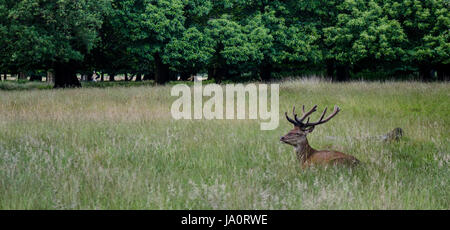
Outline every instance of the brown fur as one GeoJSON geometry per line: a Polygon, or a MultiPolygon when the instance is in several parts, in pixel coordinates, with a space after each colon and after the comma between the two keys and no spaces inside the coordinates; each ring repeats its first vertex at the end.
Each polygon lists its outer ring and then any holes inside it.
{"type": "Polygon", "coordinates": [[[323,150],[319,151],[314,149],[310,146],[306,137],[307,134],[312,131],[305,131],[296,126],[295,125],[294,129],[287,133],[285,136],[281,137],[280,141],[293,146],[295,150],[297,157],[301,164],[302,168],[304,168],[313,165],[341,165],[354,166],[358,164],[359,160],[352,156],[341,152],[329,150],[323,150]]]}

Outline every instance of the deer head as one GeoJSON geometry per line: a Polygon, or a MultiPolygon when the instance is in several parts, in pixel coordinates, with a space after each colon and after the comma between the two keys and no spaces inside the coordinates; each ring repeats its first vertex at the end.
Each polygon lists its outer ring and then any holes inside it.
{"type": "Polygon", "coordinates": [[[304,168],[310,165],[318,164],[323,165],[347,165],[354,166],[358,164],[360,161],[353,156],[340,152],[332,150],[324,150],[318,151],[312,148],[308,143],[307,134],[312,132],[316,126],[327,122],[333,118],[341,110],[335,105],[333,113],[324,119],[327,109],[325,109],[317,122],[309,122],[309,116],[318,109],[316,104],[310,111],[306,112],[304,106],[302,108],[303,114],[299,119],[295,111],[295,106],[293,109],[293,120],[285,112],[286,119],[294,125],[294,128],[285,135],[280,138],[280,141],[293,146],[295,150],[298,159],[301,163],[302,167],[304,168]]]}
{"type": "Polygon", "coordinates": [[[289,117],[286,111],[285,115],[287,120],[294,125],[294,128],[285,135],[280,138],[280,141],[293,146],[296,147],[308,146],[309,147],[306,136],[314,130],[315,126],[328,122],[332,118],[340,111],[339,107],[335,106],[333,113],[329,115],[326,119],[323,119],[326,113],[327,109],[326,107],[320,118],[317,122],[309,122],[310,119],[309,116],[318,109],[316,104],[309,112],[305,112],[304,104],[302,108],[303,114],[299,119],[295,111],[295,107],[293,107],[293,114],[294,120],[289,117]],[[307,119],[305,123],[305,119],[307,119]]]}

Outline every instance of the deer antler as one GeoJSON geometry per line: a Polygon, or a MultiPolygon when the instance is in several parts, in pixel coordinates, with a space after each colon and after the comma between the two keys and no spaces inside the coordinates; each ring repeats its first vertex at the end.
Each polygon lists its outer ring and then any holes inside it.
{"type": "Polygon", "coordinates": [[[335,106],[334,109],[333,113],[331,114],[324,120],[323,119],[326,113],[327,109],[328,108],[325,108],[321,116],[317,122],[315,122],[309,123],[309,116],[314,112],[317,110],[317,105],[314,105],[312,109],[307,112],[305,112],[305,108],[303,104],[302,108],[303,114],[301,118],[298,118],[296,113],[295,112],[295,105],[293,108],[293,113],[292,111],[295,120],[292,120],[287,114],[287,112],[285,112],[286,119],[293,124],[305,130],[307,129],[311,131],[314,127],[314,126],[328,122],[331,119],[340,111],[339,107],[335,106]],[[307,123],[302,122],[307,118],[308,118],[306,122],[307,123]]]}
{"type": "Polygon", "coordinates": [[[323,118],[325,116],[327,109],[326,107],[322,114],[318,122],[309,123],[308,122],[303,125],[308,126],[314,126],[328,122],[331,119],[336,115],[337,115],[340,110],[341,109],[337,106],[334,106],[334,110],[332,114],[330,114],[324,121],[323,118]]]}
{"type": "Polygon", "coordinates": [[[313,106],[313,108],[309,111],[306,113],[305,112],[305,107],[303,104],[302,108],[303,114],[301,118],[299,119],[298,120],[296,113],[294,116],[295,120],[299,123],[302,123],[304,119],[310,115],[317,110],[317,105],[313,106]]]}
{"type": "Polygon", "coordinates": [[[285,112],[286,119],[295,126],[299,126],[299,124],[295,121],[290,118],[289,117],[287,114],[287,112],[285,112]]]}

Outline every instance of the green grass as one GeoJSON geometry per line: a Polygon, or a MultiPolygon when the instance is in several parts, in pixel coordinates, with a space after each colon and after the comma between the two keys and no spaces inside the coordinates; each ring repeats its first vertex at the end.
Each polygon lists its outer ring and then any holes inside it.
{"type": "Polygon", "coordinates": [[[154,81],[114,81],[113,82],[109,81],[105,81],[101,82],[102,81],[92,82],[88,82],[84,81],[80,83],[82,83],[82,87],[89,88],[99,88],[118,87],[128,87],[147,86],[152,86],[154,85],[154,81]]]}
{"type": "Polygon", "coordinates": [[[52,89],[53,87],[52,85],[47,83],[48,82],[40,82],[24,80],[17,81],[17,80],[12,81],[8,80],[9,81],[0,81],[0,92],[3,91],[14,91],[23,90],[42,89],[52,89]]]}
{"type": "MultiPolygon", "coordinates": [[[[7,81],[0,81],[0,91],[11,91],[28,90],[32,90],[53,89],[53,84],[46,82],[42,82],[23,80],[9,80],[7,81]]],[[[121,87],[129,87],[150,86],[154,86],[155,84],[153,80],[139,81],[126,81],[120,80],[122,81],[99,81],[95,82],[81,81],[82,87],[85,88],[100,88],[121,87]]],[[[167,85],[173,85],[182,83],[183,84],[192,85],[195,83],[191,81],[170,81],[167,85]]],[[[204,81],[204,84],[211,83],[215,82],[212,80],[204,81]]]]}
{"type": "Polygon", "coordinates": [[[358,82],[334,84],[312,80],[297,80],[280,85],[280,127],[272,131],[260,131],[258,120],[172,120],[170,113],[171,104],[176,98],[170,96],[170,86],[157,86],[67,89],[60,90],[0,91],[0,209],[450,209],[449,167],[450,155],[450,87],[448,83],[430,83],[404,82],[376,83],[358,82]],[[364,163],[352,170],[338,167],[301,169],[292,148],[279,142],[279,137],[291,129],[291,125],[281,115],[302,103],[309,107],[317,103],[320,109],[338,104],[342,110],[333,120],[317,128],[309,137],[310,144],[317,149],[334,149],[354,155],[364,163]],[[367,137],[383,134],[396,127],[404,128],[405,136],[399,143],[382,143],[367,137]]]}
{"type": "MultiPolygon", "coordinates": [[[[0,90],[7,91],[29,90],[42,89],[53,89],[53,84],[45,82],[38,82],[34,81],[34,82],[26,80],[9,80],[7,81],[0,81],[0,90]]],[[[81,83],[83,88],[98,88],[121,87],[129,87],[146,86],[150,86],[154,85],[154,81],[138,81],[140,82],[132,81],[116,81],[112,82],[108,81],[100,82],[102,81],[94,82],[90,82],[82,81],[81,83]]]]}

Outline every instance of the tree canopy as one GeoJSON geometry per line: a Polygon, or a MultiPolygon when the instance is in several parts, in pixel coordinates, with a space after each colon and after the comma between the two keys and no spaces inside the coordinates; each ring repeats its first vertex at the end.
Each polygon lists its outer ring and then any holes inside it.
{"type": "Polygon", "coordinates": [[[290,74],[298,74],[302,71],[309,71],[338,80],[347,80],[364,71],[384,73],[385,77],[395,77],[401,74],[419,75],[425,80],[448,78],[450,61],[450,3],[446,0],[337,0],[333,1],[301,0],[274,1],[264,0],[226,0],[220,1],[202,0],[0,0],[0,72],[14,73],[38,70],[52,70],[55,74],[55,87],[80,86],[76,74],[100,71],[110,75],[123,74],[145,75],[144,79],[153,79],[161,85],[179,76],[184,80],[193,74],[206,73],[215,81],[251,79],[268,80],[290,74]]]}

